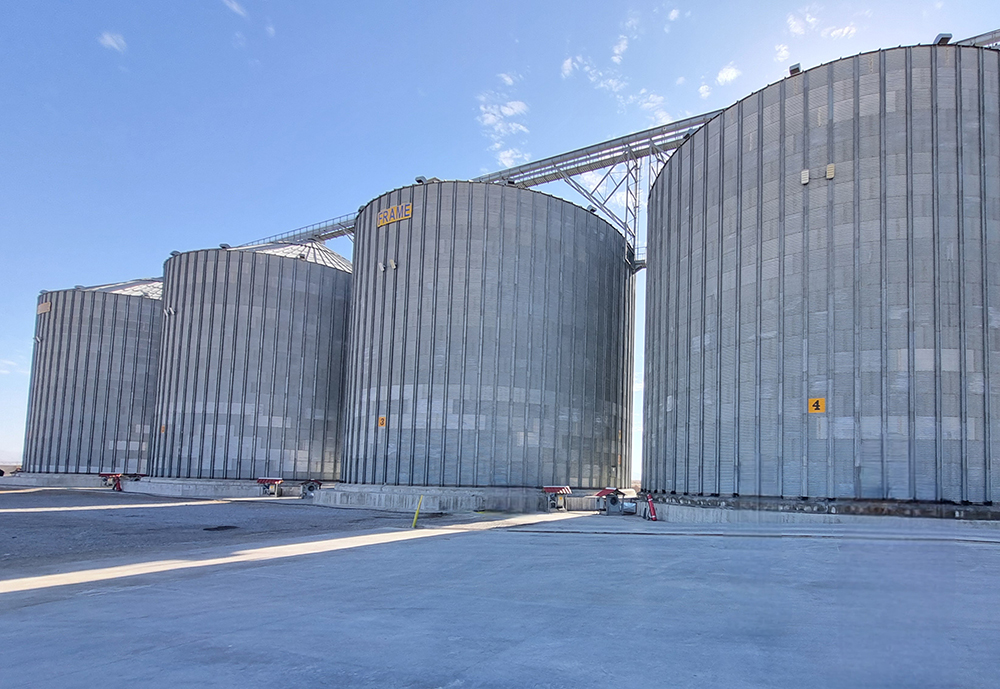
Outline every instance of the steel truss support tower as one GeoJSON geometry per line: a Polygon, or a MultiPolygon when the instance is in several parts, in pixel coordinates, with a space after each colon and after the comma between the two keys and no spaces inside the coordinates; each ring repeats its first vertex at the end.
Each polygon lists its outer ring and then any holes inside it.
{"type": "MultiPolygon", "coordinates": [[[[590,146],[478,177],[470,181],[500,183],[526,189],[561,180],[590,202],[626,239],[629,247],[634,249],[643,197],[643,170],[645,161],[647,184],[651,182],[669,156],[690,134],[716,115],[717,110],[610,140],[590,146]],[[622,190],[625,195],[624,207],[616,211],[611,199],[622,190]],[[594,184],[593,173],[602,171],[594,184]]],[[[255,241],[254,244],[277,241],[294,242],[309,240],[325,240],[352,235],[357,214],[347,214],[325,221],[255,241]]],[[[640,261],[635,267],[643,267],[640,261]]]]}

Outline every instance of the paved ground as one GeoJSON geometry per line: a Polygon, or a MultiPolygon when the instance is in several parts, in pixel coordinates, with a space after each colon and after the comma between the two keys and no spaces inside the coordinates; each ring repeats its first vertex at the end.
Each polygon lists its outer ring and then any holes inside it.
{"type": "Polygon", "coordinates": [[[545,515],[511,520],[482,516],[429,520],[424,529],[410,530],[405,516],[314,507],[296,501],[195,503],[100,492],[48,490],[0,495],[0,687],[529,687],[829,687],[995,687],[1000,685],[1000,529],[976,524],[891,520],[872,525],[793,525],[690,526],[590,515],[550,521],[545,515]],[[89,507],[115,509],[38,511],[42,508],[89,507]]]}
{"type": "MultiPolygon", "coordinates": [[[[129,493],[115,493],[108,490],[35,488],[12,490],[0,490],[0,579],[47,571],[59,571],[77,561],[125,557],[124,562],[146,557],[182,556],[193,550],[220,546],[235,547],[281,537],[306,538],[324,534],[410,526],[413,516],[364,510],[338,510],[312,506],[297,498],[222,501],[156,497],[129,493]]],[[[441,518],[430,518],[430,523],[437,523],[441,518]]]]}

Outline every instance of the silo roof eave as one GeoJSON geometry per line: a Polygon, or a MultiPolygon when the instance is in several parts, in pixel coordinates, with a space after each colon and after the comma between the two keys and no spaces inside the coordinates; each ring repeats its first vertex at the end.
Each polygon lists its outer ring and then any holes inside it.
{"type": "Polygon", "coordinates": [[[159,277],[152,278],[141,278],[120,282],[78,288],[83,291],[113,293],[128,296],[138,296],[153,299],[162,299],[163,278],[159,277]]]}
{"type": "Polygon", "coordinates": [[[296,258],[350,273],[354,271],[352,263],[344,257],[328,248],[323,242],[310,241],[298,242],[291,242],[275,241],[260,244],[234,247],[228,250],[233,251],[244,251],[270,254],[290,258],[296,258]]]}
{"type": "MultiPolygon", "coordinates": [[[[514,185],[505,185],[495,181],[487,181],[475,178],[465,179],[436,179],[421,183],[414,183],[397,187],[380,194],[361,206],[360,211],[389,195],[411,189],[418,189],[424,186],[431,186],[435,184],[465,184],[491,186],[504,188],[525,189],[514,185]]],[[[532,187],[530,191],[545,197],[559,201],[581,209],[586,209],[583,205],[577,202],[564,198],[553,193],[532,187]]],[[[615,227],[601,216],[595,216],[613,228],[615,227]]]]}

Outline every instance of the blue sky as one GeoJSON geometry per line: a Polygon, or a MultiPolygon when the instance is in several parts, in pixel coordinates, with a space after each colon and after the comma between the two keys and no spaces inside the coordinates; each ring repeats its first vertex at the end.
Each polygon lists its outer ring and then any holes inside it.
{"type": "MultiPolygon", "coordinates": [[[[37,292],[158,275],[170,251],[244,242],[350,212],[386,190],[410,183],[416,175],[467,178],[730,104],[786,74],[791,62],[807,67],[869,49],[930,41],[942,31],[958,39],[1000,28],[1000,11],[990,2],[845,2],[838,3],[538,2],[337,3],[254,0],[40,2],[6,3],[0,15],[0,229],[6,250],[0,253],[0,464],[20,463],[37,292]]],[[[566,185],[550,185],[546,191],[574,200],[566,185]]],[[[349,256],[351,243],[342,239],[331,247],[349,256]]]]}

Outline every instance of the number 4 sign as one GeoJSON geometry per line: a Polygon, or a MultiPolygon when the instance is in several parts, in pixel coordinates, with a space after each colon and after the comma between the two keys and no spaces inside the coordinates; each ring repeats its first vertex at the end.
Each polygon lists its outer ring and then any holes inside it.
{"type": "Polygon", "coordinates": [[[808,402],[808,409],[809,413],[824,413],[825,411],[826,402],[825,398],[811,398],[808,402]]]}

